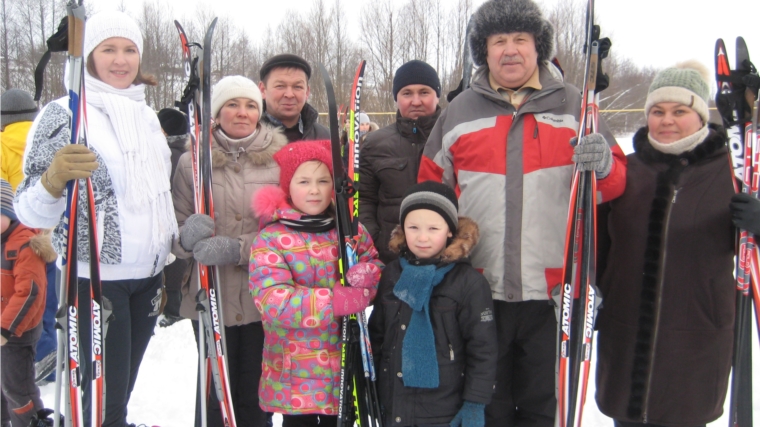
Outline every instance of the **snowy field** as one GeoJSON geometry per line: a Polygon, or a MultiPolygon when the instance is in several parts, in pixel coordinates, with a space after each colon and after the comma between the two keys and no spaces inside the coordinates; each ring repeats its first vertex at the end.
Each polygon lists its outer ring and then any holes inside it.
{"type": "MultiPolygon", "coordinates": [[[[197,350],[190,321],[181,321],[168,328],[156,327],[154,336],[149,344],[129,406],[128,422],[140,425],[167,427],[193,427],[195,398],[197,359],[197,350]]],[[[592,370],[587,398],[584,410],[584,427],[612,427],[613,421],[600,413],[594,400],[595,370],[592,370]]],[[[755,413],[760,415],[760,352],[756,347],[753,356],[755,393],[753,393],[755,413]]],[[[42,397],[46,406],[52,407],[54,402],[54,385],[50,384],[42,388],[42,397]]],[[[632,152],[630,139],[632,135],[625,135],[617,138],[622,149],[627,153],[632,152]]],[[[724,416],[708,426],[728,426],[728,416],[724,412],[724,416]]],[[[275,415],[275,427],[281,426],[281,418],[275,415]]]]}
{"type": "MultiPolygon", "coordinates": [[[[156,327],[154,336],[149,344],[129,406],[128,422],[138,424],[143,423],[148,426],[173,427],[193,427],[195,397],[195,378],[197,366],[197,350],[190,321],[184,320],[168,328],[156,327]]],[[[589,382],[589,389],[584,410],[584,427],[613,427],[612,421],[598,411],[594,398],[595,370],[592,370],[589,382]]],[[[760,374],[760,352],[754,351],[753,357],[755,392],[753,393],[755,413],[760,414],[760,374]]],[[[42,398],[47,407],[52,407],[54,400],[54,385],[50,384],[42,388],[42,398]]],[[[728,426],[728,417],[725,415],[709,426],[728,426]]],[[[281,426],[281,418],[275,414],[275,427],[281,426]]]]}

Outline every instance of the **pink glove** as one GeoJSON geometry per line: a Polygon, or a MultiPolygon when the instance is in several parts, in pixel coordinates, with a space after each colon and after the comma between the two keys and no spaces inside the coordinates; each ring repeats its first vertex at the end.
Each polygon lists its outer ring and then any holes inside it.
{"type": "Polygon", "coordinates": [[[352,287],[361,288],[374,288],[380,280],[381,270],[377,265],[365,262],[360,262],[350,267],[346,274],[346,279],[352,287]]]}
{"type": "Polygon", "coordinates": [[[363,311],[370,303],[376,294],[377,290],[373,288],[361,288],[347,287],[336,285],[333,291],[333,314],[335,317],[347,315],[363,311]]]}

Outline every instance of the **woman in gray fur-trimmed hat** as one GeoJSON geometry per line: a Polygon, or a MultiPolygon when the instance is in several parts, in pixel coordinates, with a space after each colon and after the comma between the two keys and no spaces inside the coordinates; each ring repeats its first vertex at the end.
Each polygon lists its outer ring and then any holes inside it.
{"type": "Polygon", "coordinates": [[[634,153],[629,154],[625,193],[599,210],[599,247],[608,249],[599,252],[600,289],[605,298],[598,320],[597,402],[601,412],[614,419],[616,427],[668,426],[691,427],[702,426],[722,416],[732,361],[736,293],[733,276],[736,226],[754,233],[760,232],[760,201],[750,195],[734,193],[733,174],[727,158],[726,133],[722,127],[708,123],[709,71],[699,63],[689,61],[664,70],[657,75],[650,87],[645,106],[647,124],[633,136],[634,153]]]}

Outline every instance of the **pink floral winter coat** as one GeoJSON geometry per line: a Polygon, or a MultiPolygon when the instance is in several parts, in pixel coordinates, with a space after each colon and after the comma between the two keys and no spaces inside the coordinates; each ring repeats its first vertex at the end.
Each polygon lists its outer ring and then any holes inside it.
{"type": "MultiPolygon", "coordinates": [[[[302,213],[291,208],[279,208],[273,215],[274,222],[267,225],[253,241],[250,262],[250,288],[256,306],[262,314],[262,320],[265,333],[261,379],[259,385],[259,400],[262,410],[287,414],[320,414],[337,415],[339,393],[340,359],[340,322],[333,315],[332,301],[333,295],[332,289],[338,281],[338,259],[337,232],[334,228],[328,232],[312,233],[296,231],[276,221],[280,218],[299,219],[302,213]]],[[[360,237],[357,253],[359,262],[372,262],[383,268],[371,238],[364,227],[360,225],[360,237]]]]}

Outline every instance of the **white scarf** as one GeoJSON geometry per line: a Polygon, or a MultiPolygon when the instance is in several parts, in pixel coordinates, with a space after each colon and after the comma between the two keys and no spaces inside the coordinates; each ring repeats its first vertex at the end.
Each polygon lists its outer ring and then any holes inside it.
{"type": "Polygon", "coordinates": [[[700,130],[686,137],[671,143],[662,143],[654,139],[650,132],[648,135],[649,143],[657,150],[666,154],[679,155],[685,152],[693,150],[707,138],[709,131],[709,129],[706,124],[700,130]]]}
{"type": "Polygon", "coordinates": [[[145,100],[144,85],[132,85],[125,89],[118,89],[85,73],[86,103],[102,110],[109,118],[125,161],[126,179],[126,188],[124,198],[127,209],[133,212],[140,212],[149,204],[151,210],[153,233],[150,247],[154,253],[158,253],[178,234],[177,224],[172,201],[169,176],[160,147],[167,144],[165,138],[151,133],[145,121],[144,112],[147,107],[145,100]]]}

